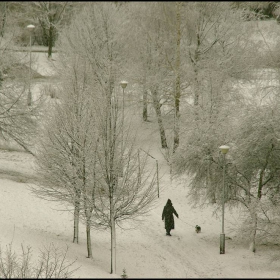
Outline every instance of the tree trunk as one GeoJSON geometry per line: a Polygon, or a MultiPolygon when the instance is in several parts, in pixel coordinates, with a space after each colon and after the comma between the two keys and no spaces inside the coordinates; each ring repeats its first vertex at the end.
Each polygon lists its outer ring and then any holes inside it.
{"type": "Polygon", "coordinates": [[[52,51],[54,39],[55,32],[53,31],[55,31],[53,25],[52,27],[52,22],[49,29],[48,44],[48,57],[49,59],[52,55],[52,51]]]}
{"type": "Polygon", "coordinates": [[[249,247],[250,251],[255,252],[256,250],[256,245],[255,243],[257,231],[257,211],[259,200],[259,199],[248,197],[248,201],[247,204],[249,207],[249,212],[251,217],[252,225],[251,223],[250,234],[250,242],[249,247]]]}
{"type": "Polygon", "coordinates": [[[199,89],[198,72],[198,68],[197,64],[199,60],[199,51],[201,43],[200,38],[200,36],[198,32],[197,34],[197,43],[193,58],[191,57],[190,56],[194,69],[194,106],[196,106],[196,108],[199,104],[199,89]]]}
{"type": "Polygon", "coordinates": [[[112,226],[112,262],[113,268],[112,273],[115,274],[116,274],[116,233],[115,222],[113,219],[112,226]]]}
{"type": "Polygon", "coordinates": [[[181,60],[180,53],[181,33],[181,27],[180,29],[181,21],[181,14],[180,8],[181,10],[181,4],[180,2],[176,2],[177,16],[177,22],[176,20],[177,26],[177,35],[176,56],[176,71],[175,92],[175,106],[174,127],[174,135],[173,152],[174,154],[179,144],[179,122],[180,114],[179,116],[180,102],[181,91],[180,88],[180,72],[181,60]]]}
{"type": "Polygon", "coordinates": [[[144,89],[143,94],[143,121],[148,121],[148,107],[147,109],[148,105],[148,93],[146,89],[144,89]]]}
{"type": "Polygon", "coordinates": [[[194,71],[195,75],[194,90],[194,105],[197,106],[199,105],[199,93],[198,78],[198,72],[196,68],[196,67],[195,65],[195,69],[194,71]]]}
{"type": "Polygon", "coordinates": [[[160,132],[161,144],[162,148],[168,148],[167,143],[164,126],[163,127],[163,122],[161,113],[160,104],[158,100],[157,93],[156,89],[155,91],[154,89],[152,93],[153,99],[153,105],[156,112],[156,114],[158,122],[160,132]]]}
{"type": "Polygon", "coordinates": [[[75,203],[74,216],[74,232],[73,243],[77,243],[78,245],[78,241],[79,227],[79,216],[80,208],[80,204],[77,200],[75,203]]]}
{"type": "Polygon", "coordinates": [[[48,30],[45,22],[43,22],[45,21],[39,18],[38,20],[39,20],[40,25],[42,29],[43,34],[42,34],[40,38],[42,41],[42,43],[44,46],[48,46],[49,42],[48,44],[48,30]]]}
{"type": "Polygon", "coordinates": [[[250,238],[250,247],[249,245],[250,251],[251,251],[255,253],[256,251],[256,246],[255,242],[257,230],[257,213],[251,213],[252,221],[252,228],[250,238]]]}
{"type": "Polygon", "coordinates": [[[86,225],[86,229],[87,243],[88,258],[92,258],[92,253],[91,238],[91,232],[90,219],[91,221],[90,217],[87,217],[86,225]]]}
{"type": "Polygon", "coordinates": [[[111,227],[110,225],[111,233],[111,272],[109,273],[113,274],[116,274],[116,239],[115,222],[114,216],[113,201],[113,197],[111,194],[110,201],[110,217],[111,227]]]}
{"type": "Polygon", "coordinates": [[[4,2],[3,5],[4,5],[3,10],[2,24],[1,27],[1,32],[0,34],[2,38],[4,36],[4,32],[6,24],[7,14],[7,2],[4,2]]]}

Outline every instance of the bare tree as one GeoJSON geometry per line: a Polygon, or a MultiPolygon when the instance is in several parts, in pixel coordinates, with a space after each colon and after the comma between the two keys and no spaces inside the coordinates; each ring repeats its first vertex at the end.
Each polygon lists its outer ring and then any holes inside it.
{"type": "MultiPolygon", "coordinates": [[[[182,53],[188,54],[189,62],[187,66],[188,71],[185,77],[189,82],[191,91],[191,101],[184,102],[180,112],[181,136],[185,138],[190,147],[183,143],[183,149],[189,149],[187,157],[198,153],[197,144],[203,145],[203,153],[200,155],[204,158],[212,158],[215,154],[217,149],[215,145],[217,142],[212,140],[212,134],[222,142],[231,142],[230,137],[231,133],[227,135],[221,131],[221,127],[228,132],[228,129],[224,127],[224,123],[231,125],[230,118],[236,118],[232,110],[238,110],[238,106],[244,109],[244,97],[239,89],[239,79],[246,81],[250,81],[252,70],[258,64],[254,52],[259,48],[248,37],[248,28],[251,28],[254,22],[245,24],[243,19],[247,12],[237,11],[233,10],[228,3],[215,3],[210,5],[204,1],[203,3],[187,3],[184,7],[185,13],[189,15],[186,20],[182,41],[187,43],[188,47],[183,49],[182,53]],[[196,141],[192,145],[190,141],[196,141]]],[[[212,161],[208,159],[203,167],[207,175],[207,185],[215,186],[213,174],[215,168],[212,161]]],[[[194,160],[186,164],[192,169],[191,165],[197,168],[194,160]]],[[[216,200],[215,193],[211,191],[212,197],[212,202],[216,200]]],[[[177,165],[182,150],[176,156],[177,165]]],[[[214,189],[209,187],[209,191],[214,189]]]]}
{"type": "Polygon", "coordinates": [[[248,234],[243,236],[250,244],[250,250],[256,252],[256,240],[269,234],[269,228],[273,228],[275,237],[275,227],[279,223],[277,215],[277,204],[279,200],[279,165],[280,161],[279,154],[279,132],[278,125],[279,119],[278,106],[279,98],[275,98],[271,103],[254,108],[247,106],[241,107],[240,105],[225,107],[223,111],[230,111],[230,115],[211,128],[208,127],[206,121],[202,124],[197,121],[197,125],[186,140],[186,147],[180,147],[174,161],[176,174],[188,173],[192,177],[190,185],[190,196],[194,204],[206,205],[213,202],[213,196],[218,208],[223,200],[221,195],[223,186],[222,175],[223,168],[222,159],[219,153],[218,148],[221,143],[230,145],[230,150],[227,156],[226,169],[226,193],[225,200],[228,206],[237,207],[241,205],[245,214],[242,222],[243,230],[248,234]]]}
{"type": "Polygon", "coordinates": [[[131,79],[135,81],[142,86],[143,96],[143,115],[146,120],[147,106],[148,102],[152,103],[155,112],[159,130],[161,145],[164,149],[168,148],[167,142],[166,123],[164,123],[164,117],[171,112],[174,107],[174,75],[173,62],[175,58],[174,52],[175,48],[173,32],[173,26],[168,23],[163,13],[163,7],[165,3],[153,2],[155,3],[138,4],[130,5],[129,14],[129,26],[128,30],[129,36],[127,40],[132,51],[131,61],[134,61],[127,66],[131,69],[131,79]],[[163,107],[167,108],[168,113],[164,112],[163,107]],[[135,68],[131,67],[132,64],[135,68]]]}
{"type": "Polygon", "coordinates": [[[109,227],[111,232],[111,273],[116,273],[116,225],[125,220],[132,219],[136,219],[137,217],[146,215],[154,204],[157,196],[156,181],[156,172],[151,169],[147,162],[147,155],[140,156],[138,150],[134,146],[134,138],[129,135],[129,128],[125,131],[126,138],[122,137],[124,127],[119,110],[119,106],[116,102],[117,98],[114,98],[110,106],[107,110],[96,108],[99,112],[97,113],[99,124],[99,144],[97,150],[97,162],[99,173],[97,177],[98,182],[93,201],[94,209],[98,224],[107,228],[109,227]]]}
{"type": "Polygon", "coordinates": [[[89,73],[86,62],[72,56],[63,67],[62,83],[60,88],[61,92],[59,101],[55,101],[54,107],[49,111],[49,116],[46,120],[43,128],[42,141],[36,155],[39,175],[42,181],[42,186],[38,189],[34,190],[36,194],[46,198],[67,202],[74,207],[74,231],[73,242],[78,243],[78,230],[80,213],[83,196],[82,191],[88,188],[92,181],[91,177],[91,172],[93,159],[91,156],[95,147],[94,124],[94,119],[92,114],[90,105],[93,101],[88,87],[89,73]]]}
{"type": "Polygon", "coordinates": [[[92,207],[98,224],[111,229],[111,273],[116,273],[116,222],[123,219],[145,214],[149,209],[156,195],[156,188],[154,188],[154,177],[143,175],[145,165],[139,158],[125,136],[123,117],[120,117],[120,106],[117,94],[116,86],[119,87],[120,76],[123,72],[123,64],[125,60],[125,53],[123,49],[124,39],[121,19],[123,18],[122,10],[112,3],[89,3],[81,14],[77,15],[70,26],[61,37],[64,48],[68,50],[68,54],[76,55],[81,59],[89,62],[91,79],[89,85],[92,95],[93,114],[96,122],[96,146],[92,149],[96,154],[92,156],[94,169],[92,175],[94,188],[84,193],[90,214],[92,207]]]}
{"type": "Polygon", "coordinates": [[[242,76],[245,78],[252,66],[253,50],[258,47],[248,40],[248,34],[247,25],[244,24],[244,17],[247,15],[253,19],[249,11],[240,11],[232,9],[230,3],[220,2],[211,3],[203,2],[193,2],[186,5],[188,15],[186,25],[186,35],[183,40],[189,45],[185,52],[189,59],[190,69],[190,73],[189,78],[192,84],[193,98],[193,103],[197,110],[200,108],[205,109],[209,101],[209,94],[208,90],[216,79],[221,83],[217,88],[223,89],[223,82],[228,82],[230,78],[238,78],[242,76]]]}
{"type": "Polygon", "coordinates": [[[19,57],[15,53],[10,51],[10,48],[13,43],[13,33],[0,39],[0,84],[0,124],[1,134],[4,139],[10,141],[14,141],[22,147],[29,153],[34,154],[31,148],[34,144],[36,137],[36,131],[41,105],[41,101],[39,97],[35,101],[32,107],[28,108],[26,105],[26,86],[27,82],[25,73],[26,67],[19,57]]]}
{"type": "Polygon", "coordinates": [[[250,114],[245,114],[248,116],[243,116],[243,123],[241,124],[235,141],[236,147],[233,151],[234,159],[233,165],[228,167],[228,179],[229,189],[235,191],[228,194],[228,199],[235,200],[244,205],[248,211],[251,218],[249,237],[250,239],[250,248],[254,253],[256,249],[256,234],[266,228],[266,222],[258,223],[262,219],[269,220],[265,213],[264,209],[269,207],[269,205],[273,206],[279,198],[279,167],[280,159],[278,151],[280,147],[278,138],[280,134],[278,128],[279,116],[276,107],[279,101],[275,100],[276,104],[265,105],[250,110],[250,114]],[[268,113],[268,107],[272,113],[268,113]],[[261,135],[266,135],[261,139],[261,135]],[[259,139],[257,141],[252,139],[259,139]]]}
{"type": "Polygon", "coordinates": [[[42,28],[48,43],[48,57],[51,57],[52,53],[52,49],[56,40],[57,36],[57,29],[59,25],[59,24],[63,18],[65,11],[69,2],[53,2],[49,1],[45,2],[39,2],[33,1],[31,5],[32,5],[32,13],[38,18],[39,24],[40,24],[42,28]]]}
{"type": "Polygon", "coordinates": [[[24,248],[22,245],[22,251],[20,255],[12,251],[12,244],[9,244],[4,252],[0,247],[0,277],[3,278],[36,278],[34,279],[43,278],[47,279],[54,278],[71,278],[72,275],[78,268],[75,269],[71,268],[76,261],[71,262],[67,261],[66,257],[68,248],[64,252],[51,244],[43,249],[37,259],[37,263],[33,264],[31,247],[24,248]]]}

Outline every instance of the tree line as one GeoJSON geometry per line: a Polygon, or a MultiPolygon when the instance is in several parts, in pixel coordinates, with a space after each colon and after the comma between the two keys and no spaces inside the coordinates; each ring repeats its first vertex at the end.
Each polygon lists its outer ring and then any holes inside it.
{"type": "MultiPolygon", "coordinates": [[[[50,34],[58,34],[48,42],[49,49],[55,40],[59,53],[60,67],[59,71],[60,83],[57,89],[59,99],[51,100],[44,108],[38,107],[43,124],[40,128],[40,142],[35,152],[41,183],[34,191],[42,197],[62,201],[74,213],[73,242],[78,243],[79,218],[86,224],[88,257],[92,257],[90,232],[92,228],[111,229],[111,274],[116,272],[116,226],[128,218],[133,219],[147,214],[156,201],[155,174],[149,171],[149,161],[135,146],[135,138],[129,125],[129,117],[124,118],[121,99],[118,93],[119,82],[125,79],[137,89],[130,92],[135,101],[135,106],[141,107],[143,121],[153,121],[157,123],[161,149],[169,165],[172,176],[190,175],[190,196],[193,203],[204,205],[210,203],[220,208],[222,183],[222,163],[218,148],[222,143],[230,146],[226,167],[226,204],[232,207],[241,207],[244,211],[243,233],[250,243],[251,250],[255,252],[257,240],[277,240],[279,203],[278,196],[279,132],[278,125],[279,59],[275,50],[268,47],[264,37],[262,46],[252,35],[261,33],[257,25],[264,15],[244,2],[241,6],[235,2],[116,2],[104,3],[94,2],[69,5],[63,2],[26,2],[30,13],[47,26],[50,34]],[[274,74],[269,78],[273,85],[255,82],[262,79],[264,69],[272,69],[274,74]],[[252,96],[244,89],[244,84],[254,88],[252,96]],[[67,17],[67,6],[74,13],[67,17]],[[148,107],[153,108],[153,114],[149,113],[148,107]]],[[[28,121],[20,127],[35,132],[35,126],[30,126],[31,120],[36,123],[34,116],[28,114],[28,121]]],[[[17,9],[19,4],[9,4],[10,10],[17,9]]],[[[31,112],[20,106],[20,112],[31,112]]],[[[5,112],[11,112],[6,106],[5,112]]]]}

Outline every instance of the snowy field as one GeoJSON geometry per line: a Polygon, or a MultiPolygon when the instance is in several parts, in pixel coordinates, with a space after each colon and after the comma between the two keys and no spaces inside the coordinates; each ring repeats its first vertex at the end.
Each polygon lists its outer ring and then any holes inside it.
{"type": "MultiPolygon", "coordinates": [[[[277,259],[280,255],[278,247],[259,246],[256,253],[249,252],[247,244],[242,243],[231,231],[232,224],[238,223],[238,213],[232,213],[226,209],[225,216],[225,234],[232,239],[226,239],[226,252],[223,256],[219,254],[219,236],[221,232],[221,212],[213,217],[211,207],[203,209],[191,209],[187,197],[188,190],[181,184],[169,180],[168,169],[160,152],[154,150],[150,153],[158,159],[161,168],[160,177],[160,195],[157,206],[145,220],[139,224],[132,223],[123,225],[126,229],[117,229],[117,275],[110,275],[110,233],[92,230],[93,259],[86,258],[86,235],[85,228],[81,223],[80,230],[80,244],[72,244],[72,215],[57,203],[42,200],[36,197],[31,193],[33,160],[31,155],[19,152],[0,152],[0,190],[2,198],[0,208],[1,244],[2,248],[12,242],[14,249],[19,250],[21,244],[32,247],[34,257],[38,255],[40,249],[52,243],[57,247],[64,249],[68,246],[67,260],[71,261],[78,259],[73,267],[80,267],[73,276],[84,278],[99,278],[120,277],[124,268],[129,278],[223,278],[227,277],[242,278],[271,277],[280,278],[280,269],[277,259]],[[175,218],[175,230],[171,231],[171,237],[165,235],[164,225],[161,219],[162,210],[168,198],[171,199],[179,215],[179,219],[175,218]],[[16,174],[5,179],[5,175],[13,174],[13,170],[25,176],[22,183],[20,174],[16,174]],[[202,232],[197,234],[194,229],[195,224],[201,225],[202,232]]],[[[145,137],[150,135],[146,128],[145,137]]]]}
{"type": "MultiPolygon", "coordinates": [[[[34,196],[31,191],[34,181],[34,161],[31,155],[17,151],[0,151],[0,192],[1,196],[0,211],[1,246],[4,250],[8,244],[12,243],[15,250],[20,252],[20,245],[31,246],[34,258],[38,255],[40,249],[52,243],[57,247],[64,249],[68,247],[67,260],[72,261],[76,259],[73,268],[79,267],[72,277],[79,278],[121,278],[124,268],[129,278],[280,278],[280,253],[278,245],[258,245],[256,253],[249,252],[247,244],[238,238],[231,229],[239,223],[238,211],[231,211],[225,208],[225,231],[227,238],[224,256],[219,254],[219,247],[221,228],[221,211],[213,215],[213,210],[211,206],[204,208],[192,208],[187,197],[188,191],[188,179],[183,183],[170,180],[169,168],[157,146],[159,142],[159,134],[154,132],[156,124],[152,122],[144,123],[140,120],[141,112],[134,111],[134,127],[138,127],[141,134],[138,139],[138,145],[157,159],[160,167],[160,194],[156,208],[140,223],[127,223],[122,226],[126,229],[117,228],[117,275],[110,274],[110,232],[92,230],[92,237],[93,259],[86,258],[86,233],[84,224],[80,224],[80,231],[79,244],[72,244],[73,224],[72,214],[64,210],[64,206],[54,202],[42,200],[34,196]],[[162,209],[169,197],[172,201],[180,219],[175,218],[175,230],[171,230],[172,237],[165,235],[164,224],[161,219],[162,209]],[[203,231],[197,235],[195,231],[195,225],[200,225],[203,231]]],[[[47,53],[36,53],[36,70],[43,75],[50,76],[54,74],[54,65],[55,61],[47,59],[47,53]]],[[[41,83],[34,83],[32,90],[38,91],[41,83]]],[[[48,78],[44,83],[50,82],[48,78]]],[[[57,54],[53,55],[54,60],[57,54]]]]}

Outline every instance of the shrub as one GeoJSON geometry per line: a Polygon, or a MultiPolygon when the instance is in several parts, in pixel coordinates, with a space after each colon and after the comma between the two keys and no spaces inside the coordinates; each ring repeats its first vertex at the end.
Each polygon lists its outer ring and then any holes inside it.
{"type": "Polygon", "coordinates": [[[24,248],[22,244],[22,251],[20,255],[12,250],[12,244],[9,244],[4,252],[0,246],[0,278],[47,278],[45,279],[54,278],[70,278],[74,271],[75,271],[79,268],[74,269],[70,269],[75,262],[69,262],[66,260],[66,256],[68,248],[63,252],[57,248],[51,243],[48,247],[44,247],[37,259],[37,264],[32,261],[31,247],[24,248]]]}
{"type": "Polygon", "coordinates": [[[124,267],[123,272],[123,274],[121,276],[122,278],[127,279],[128,277],[126,273],[126,269],[124,267]]]}

